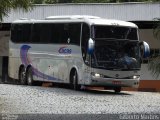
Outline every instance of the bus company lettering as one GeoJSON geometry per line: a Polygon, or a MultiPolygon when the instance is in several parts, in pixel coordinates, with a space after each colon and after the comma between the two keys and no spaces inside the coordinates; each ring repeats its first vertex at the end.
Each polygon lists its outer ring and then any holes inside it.
{"type": "Polygon", "coordinates": [[[72,49],[70,49],[65,46],[64,47],[60,47],[58,51],[59,53],[66,54],[71,54],[72,53],[72,49]]]}

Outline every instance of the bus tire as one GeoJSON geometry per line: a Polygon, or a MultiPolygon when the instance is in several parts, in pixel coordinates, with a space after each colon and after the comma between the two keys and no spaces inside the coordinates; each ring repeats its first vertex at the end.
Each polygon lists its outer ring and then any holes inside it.
{"type": "Polygon", "coordinates": [[[26,85],[26,79],[25,68],[24,67],[20,67],[19,72],[19,80],[21,84],[22,85],[26,85]]]}
{"type": "Polygon", "coordinates": [[[120,93],[121,91],[121,87],[118,87],[114,88],[115,93],[120,93]]]}
{"type": "Polygon", "coordinates": [[[26,78],[27,84],[31,86],[34,85],[33,74],[32,67],[29,67],[27,70],[26,74],[26,78]]]}
{"type": "Polygon", "coordinates": [[[71,72],[70,77],[70,88],[74,90],[79,90],[78,80],[78,76],[77,71],[73,69],[71,72]]]}

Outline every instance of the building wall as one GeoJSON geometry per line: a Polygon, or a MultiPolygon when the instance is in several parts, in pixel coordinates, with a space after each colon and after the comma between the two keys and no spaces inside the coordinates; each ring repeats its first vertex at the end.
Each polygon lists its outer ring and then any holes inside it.
{"type": "Polygon", "coordinates": [[[0,82],[2,79],[2,57],[0,55],[0,82]]]}
{"type": "Polygon", "coordinates": [[[158,40],[154,37],[153,33],[153,29],[139,29],[140,40],[142,41],[146,41],[150,46],[150,48],[160,48],[160,40],[158,40]]]}
{"type": "Polygon", "coordinates": [[[160,75],[159,77],[153,76],[153,73],[152,75],[151,71],[148,70],[148,64],[142,64],[141,66],[140,77],[141,75],[141,80],[160,80],[160,75]]]}
{"type": "Polygon", "coordinates": [[[160,17],[160,2],[158,3],[126,3],[102,4],[63,4],[43,5],[34,5],[32,10],[28,12],[24,12],[23,10],[12,10],[8,16],[4,18],[4,22],[9,23],[15,20],[20,18],[39,19],[43,19],[48,16],[59,15],[92,15],[110,19],[116,19],[128,21],[141,20],[152,20],[155,18],[160,17]]]}
{"type": "Polygon", "coordinates": [[[0,29],[0,83],[2,79],[2,74],[3,66],[2,68],[3,64],[3,58],[4,56],[8,56],[9,52],[9,43],[10,35],[10,31],[1,31],[0,29]]]}
{"type": "Polygon", "coordinates": [[[9,45],[10,33],[9,31],[0,31],[0,56],[8,56],[9,45]]]}
{"type": "MultiPolygon", "coordinates": [[[[141,41],[146,41],[149,45],[151,49],[151,50],[160,49],[160,40],[158,40],[154,37],[153,33],[153,29],[139,29],[140,42],[141,41]]],[[[150,73],[152,72],[148,70],[148,64],[146,63],[147,64],[142,64],[141,69],[141,80],[160,80],[160,77],[156,78],[157,77],[152,75],[154,74],[150,73]]],[[[155,54],[153,52],[153,54],[151,56],[155,54]]],[[[150,57],[148,60],[149,62],[150,57]]]]}

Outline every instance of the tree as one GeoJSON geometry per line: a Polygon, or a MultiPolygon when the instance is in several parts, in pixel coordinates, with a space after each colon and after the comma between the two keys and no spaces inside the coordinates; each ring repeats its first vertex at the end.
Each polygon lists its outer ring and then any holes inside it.
{"type": "MultiPolygon", "coordinates": [[[[148,65],[149,70],[150,70],[155,77],[158,77],[160,74],[160,56],[159,55],[157,56],[150,61],[148,65]]],[[[155,27],[153,31],[153,33],[154,37],[158,40],[160,40],[160,18],[156,18],[155,21],[155,27]]]]}
{"type": "Polygon", "coordinates": [[[44,0],[32,0],[32,3],[37,4],[43,4],[44,2],[44,0]]]}
{"type": "Polygon", "coordinates": [[[127,2],[157,2],[160,0],[33,0],[33,3],[36,4],[40,4],[44,3],[48,4],[63,3],[112,3],[127,2]]]}
{"type": "Polygon", "coordinates": [[[32,4],[31,0],[0,0],[0,21],[2,21],[4,16],[7,16],[11,10],[12,9],[22,8],[23,10],[27,11],[31,8],[31,4],[32,4]]]}
{"type": "Polygon", "coordinates": [[[45,0],[44,3],[48,4],[52,4],[56,3],[56,0],[45,0]]]}

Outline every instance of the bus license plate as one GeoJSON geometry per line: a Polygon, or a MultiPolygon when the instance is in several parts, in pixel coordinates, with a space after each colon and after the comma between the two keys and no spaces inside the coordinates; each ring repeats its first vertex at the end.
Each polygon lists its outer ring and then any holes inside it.
{"type": "Polygon", "coordinates": [[[121,81],[113,81],[112,83],[117,85],[121,84],[121,81]]]}

